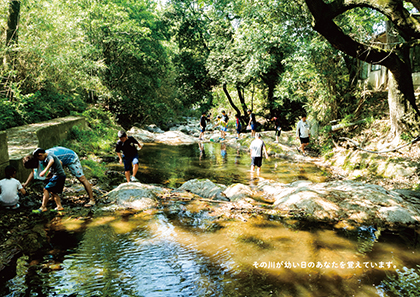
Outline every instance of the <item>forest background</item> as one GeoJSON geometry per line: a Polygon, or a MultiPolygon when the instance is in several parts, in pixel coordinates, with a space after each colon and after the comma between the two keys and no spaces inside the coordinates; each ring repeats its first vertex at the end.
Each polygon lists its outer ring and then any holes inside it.
{"type": "Polygon", "coordinates": [[[371,1],[235,0],[175,0],[160,2],[148,0],[85,0],[75,1],[53,0],[0,0],[0,52],[3,59],[0,70],[0,130],[71,114],[81,114],[94,107],[113,115],[118,124],[127,129],[135,125],[153,123],[164,128],[181,115],[198,115],[203,111],[226,109],[240,115],[243,121],[247,120],[247,109],[252,109],[260,119],[280,118],[284,129],[293,128],[301,113],[307,113],[310,119],[317,120],[327,131],[331,121],[348,122],[367,117],[388,118],[390,135],[397,138],[408,139],[419,132],[419,112],[412,83],[405,83],[412,72],[408,64],[410,48],[416,46],[420,37],[420,24],[412,14],[420,4],[416,1],[371,1]],[[394,83],[389,85],[387,94],[375,92],[358,79],[362,70],[361,61],[383,65],[390,69],[394,83]],[[377,35],[384,32],[393,23],[394,41],[387,49],[372,42],[377,35]],[[381,102],[386,108],[378,108],[381,102]]]}

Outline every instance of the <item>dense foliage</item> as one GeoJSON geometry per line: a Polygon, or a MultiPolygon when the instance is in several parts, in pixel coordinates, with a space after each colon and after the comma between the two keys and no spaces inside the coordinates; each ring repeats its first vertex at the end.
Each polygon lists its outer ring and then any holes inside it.
{"type": "MultiPolygon", "coordinates": [[[[220,1],[208,0],[175,0],[160,2],[149,0],[92,0],[70,1],[0,0],[0,25],[7,30],[0,37],[0,52],[4,58],[0,71],[2,77],[0,91],[1,129],[69,114],[83,110],[86,104],[100,104],[112,114],[120,125],[129,129],[133,124],[154,123],[163,126],[176,116],[191,110],[205,111],[225,109],[234,114],[239,113],[245,121],[248,109],[253,109],[260,118],[280,117],[284,129],[293,127],[299,115],[304,112],[324,125],[333,120],[362,116],[369,107],[364,86],[357,83],[364,65],[356,59],[336,49],[312,28],[312,14],[303,0],[220,1]],[[15,33],[9,29],[12,3],[19,8],[18,29],[15,33]]],[[[367,43],[384,30],[386,18],[370,6],[345,11],[333,20],[344,32],[361,43],[367,43]]]]}

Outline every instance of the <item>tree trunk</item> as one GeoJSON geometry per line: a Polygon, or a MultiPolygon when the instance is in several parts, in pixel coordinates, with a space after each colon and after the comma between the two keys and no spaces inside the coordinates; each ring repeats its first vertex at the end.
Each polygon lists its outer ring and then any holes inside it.
{"type": "Polygon", "coordinates": [[[398,88],[398,83],[395,79],[393,74],[390,72],[388,80],[388,101],[390,117],[390,124],[391,128],[389,136],[392,138],[400,136],[401,132],[401,120],[404,114],[405,109],[404,106],[403,96],[401,96],[401,93],[398,88]]]}
{"type": "Polygon", "coordinates": [[[240,114],[240,111],[234,103],[227,89],[227,86],[225,82],[223,85],[223,90],[229,102],[232,107],[236,112],[238,114],[240,114]]]}
{"type": "Polygon", "coordinates": [[[9,46],[14,43],[17,43],[18,39],[18,27],[20,12],[20,1],[18,0],[13,0],[9,2],[9,13],[7,23],[7,27],[6,46],[9,46]]]}
{"type": "Polygon", "coordinates": [[[398,31],[404,35],[417,37],[419,33],[414,27],[409,19],[410,17],[402,7],[394,4],[399,1],[384,1],[380,5],[378,1],[355,1],[350,4],[339,1],[334,1],[330,3],[326,3],[322,0],[305,0],[306,3],[314,18],[313,25],[314,29],[320,33],[336,48],[351,56],[372,64],[376,63],[387,67],[392,75],[393,79],[389,78],[389,82],[388,86],[389,94],[388,98],[393,136],[398,136],[402,129],[402,125],[404,125],[404,130],[410,133],[418,133],[418,118],[420,111],[416,103],[414,92],[409,55],[409,45],[406,44],[399,47],[393,47],[393,50],[387,49],[383,49],[361,43],[353,39],[350,35],[346,35],[341,28],[336,25],[333,20],[337,16],[351,8],[360,7],[373,7],[388,15],[390,19],[393,19],[393,24],[398,27],[398,31]],[[408,109],[409,104],[412,108],[409,114],[406,113],[408,109]],[[411,130],[405,129],[411,125],[411,130]]]}
{"type": "Polygon", "coordinates": [[[243,114],[246,115],[247,115],[247,110],[248,110],[247,106],[245,102],[244,89],[238,85],[236,85],[238,96],[243,110],[243,114]]]}
{"type": "MultiPolygon", "coordinates": [[[[13,45],[18,44],[18,28],[20,12],[20,1],[16,0],[11,0],[9,3],[9,11],[7,23],[6,38],[6,52],[3,59],[3,66],[6,71],[12,70],[10,65],[13,65],[14,60],[13,45]]],[[[9,98],[9,100],[13,100],[13,92],[9,86],[13,80],[13,76],[2,77],[2,82],[3,88],[6,94],[6,98],[9,98]]]]}

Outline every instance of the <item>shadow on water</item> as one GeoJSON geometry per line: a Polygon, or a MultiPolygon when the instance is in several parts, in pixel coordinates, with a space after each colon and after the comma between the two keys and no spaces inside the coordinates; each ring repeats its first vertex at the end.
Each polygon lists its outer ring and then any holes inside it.
{"type": "MultiPolygon", "coordinates": [[[[250,155],[223,144],[215,143],[198,143],[200,144],[189,145],[173,146],[161,144],[146,144],[139,152],[140,164],[138,173],[136,177],[143,183],[161,184],[168,187],[178,187],[188,180],[193,179],[208,179],[214,182],[229,185],[236,183],[250,184],[250,155]]],[[[324,181],[326,177],[323,171],[315,165],[308,163],[293,163],[285,160],[277,159],[263,160],[261,176],[266,179],[272,179],[284,183],[290,183],[299,180],[309,180],[315,182],[319,182],[324,181]]],[[[110,164],[109,168],[123,171],[122,165],[116,164],[110,164]]]]}
{"type": "MultiPolygon", "coordinates": [[[[375,287],[381,283],[385,275],[405,266],[411,267],[420,261],[420,255],[417,247],[401,241],[398,236],[390,233],[373,238],[374,231],[368,228],[360,228],[350,232],[338,232],[326,226],[316,225],[302,229],[290,228],[292,221],[268,220],[263,216],[252,217],[245,221],[222,219],[197,206],[194,202],[181,204],[179,215],[165,208],[156,211],[125,214],[113,213],[92,219],[79,233],[75,231],[71,221],[64,222],[60,230],[67,229],[74,242],[60,253],[48,253],[37,263],[33,258],[31,266],[22,265],[20,274],[8,284],[11,291],[8,296],[257,296],[379,296],[375,287]],[[364,240],[372,243],[369,249],[362,249],[364,240]],[[220,226],[209,232],[209,227],[215,224],[220,226]]],[[[52,244],[63,244],[62,239],[52,244]]]]}

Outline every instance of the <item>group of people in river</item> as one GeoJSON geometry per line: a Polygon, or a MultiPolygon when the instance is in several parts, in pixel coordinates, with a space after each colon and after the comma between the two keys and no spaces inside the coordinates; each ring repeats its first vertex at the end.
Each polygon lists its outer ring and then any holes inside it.
{"type": "MultiPolygon", "coordinates": [[[[60,195],[63,191],[66,179],[66,175],[63,166],[67,167],[71,173],[82,183],[89,197],[89,202],[83,206],[87,207],[91,207],[96,204],[91,185],[85,176],[78,155],[73,151],[67,148],[58,146],[46,150],[38,147],[31,155],[26,156],[23,160],[24,167],[31,170],[26,182],[22,184],[16,178],[17,171],[14,167],[9,165],[5,169],[5,178],[0,181],[0,205],[10,209],[15,209],[19,208],[19,193],[25,195],[26,191],[25,189],[33,179],[38,179],[45,180],[41,207],[32,212],[41,213],[48,210],[47,205],[51,195],[56,204],[56,211],[63,210],[60,195]]],[[[115,152],[117,153],[119,159],[119,163],[124,165],[124,173],[127,182],[134,182],[139,180],[136,177],[139,166],[139,159],[138,150],[143,147],[134,137],[130,136],[123,130],[118,132],[119,139],[116,144],[115,152]]],[[[251,173],[257,169],[257,174],[259,174],[261,169],[263,157],[269,158],[265,144],[261,138],[261,134],[256,132],[257,123],[254,113],[248,109],[249,119],[247,129],[251,131],[251,137],[256,137],[251,143],[249,148],[251,160],[251,173]]],[[[298,151],[305,155],[305,147],[309,144],[310,132],[310,126],[304,114],[297,125],[296,134],[301,144],[298,151]]],[[[224,142],[228,128],[229,117],[224,110],[217,118],[217,125],[220,129],[220,141],[224,142]]],[[[204,135],[207,124],[211,119],[210,115],[203,113],[200,119],[200,131],[199,140],[204,140],[204,135]]],[[[273,116],[272,120],[275,126],[275,142],[278,143],[281,132],[280,120],[273,116]]],[[[237,113],[235,117],[235,127],[237,135],[236,139],[241,138],[242,127],[240,117],[237,113]]]]}
{"type": "MultiPolygon", "coordinates": [[[[255,115],[252,111],[248,109],[249,121],[246,129],[251,131],[251,137],[255,137],[250,146],[249,149],[251,156],[251,172],[254,172],[256,166],[258,174],[262,164],[262,158],[264,154],[268,159],[265,143],[261,138],[261,134],[256,132],[257,124],[255,115]]],[[[309,144],[310,132],[310,126],[306,119],[306,115],[302,115],[296,129],[296,135],[300,142],[300,147],[296,149],[306,157],[305,148],[309,144]]],[[[221,115],[217,116],[216,128],[220,128],[220,137],[219,139],[222,143],[226,138],[226,133],[228,130],[228,124],[229,118],[225,111],[221,111],[221,115]]],[[[204,135],[206,130],[207,124],[212,119],[204,111],[200,118],[200,130],[199,141],[204,140],[204,135]]],[[[275,143],[279,143],[279,139],[282,129],[280,119],[276,117],[271,118],[271,120],[274,124],[275,132],[275,143]]],[[[236,139],[240,139],[242,130],[240,115],[236,113],[235,118],[235,128],[237,135],[236,139]]]]}

